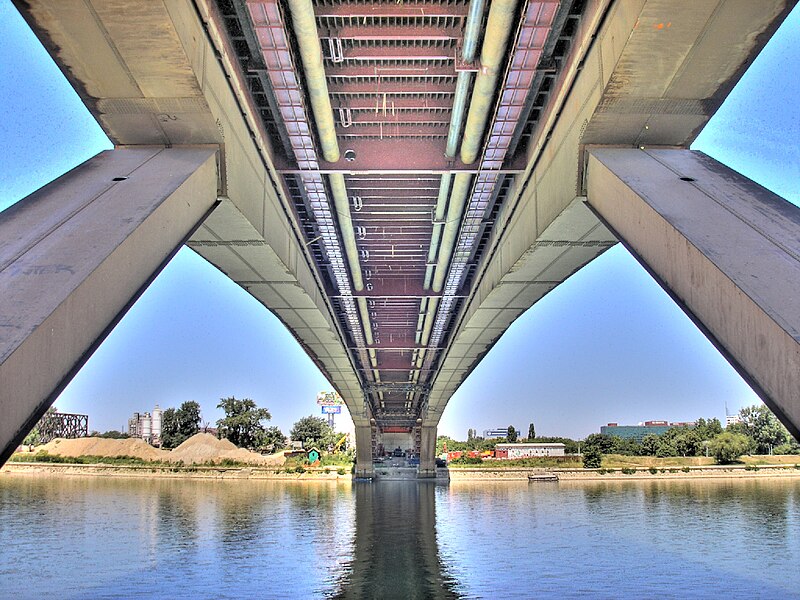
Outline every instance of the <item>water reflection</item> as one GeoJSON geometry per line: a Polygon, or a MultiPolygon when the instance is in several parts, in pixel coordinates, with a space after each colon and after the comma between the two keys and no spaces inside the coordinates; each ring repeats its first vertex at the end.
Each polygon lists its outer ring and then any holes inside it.
{"type": "Polygon", "coordinates": [[[442,485],[412,482],[379,482],[368,484],[261,481],[213,481],[0,475],[0,598],[125,598],[138,597],[201,598],[562,598],[566,597],[783,598],[800,596],[800,479],[774,480],[569,482],[541,485],[508,482],[442,485]]]}
{"type": "Polygon", "coordinates": [[[412,599],[450,599],[460,597],[454,588],[454,581],[445,575],[441,564],[436,537],[436,484],[432,482],[383,481],[375,484],[356,484],[354,488],[356,503],[356,525],[354,543],[354,555],[341,589],[332,597],[343,599],[385,598],[412,599]]]}

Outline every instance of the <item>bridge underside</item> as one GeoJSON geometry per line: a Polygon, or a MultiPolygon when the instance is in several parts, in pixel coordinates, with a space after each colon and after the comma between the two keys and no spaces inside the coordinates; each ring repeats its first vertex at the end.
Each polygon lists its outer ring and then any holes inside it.
{"type": "MultiPolygon", "coordinates": [[[[605,182],[592,153],[596,147],[687,148],[795,2],[790,0],[572,0],[414,1],[391,3],[320,0],[152,0],[136,2],[29,0],[22,12],[118,149],[210,145],[219,150],[214,191],[220,204],[187,243],[274,312],[286,325],[346,400],[357,429],[359,474],[370,474],[374,453],[399,445],[421,456],[420,474],[432,474],[436,427],[450,396],[507,328],[524,310],[617,241],[605,221],[627,241],[637,237],[614,220],[605,182]]],[[[800,401],[787,373],[797,362],[783,361],[769,383],[758,373],[764,366],[742,356],[760,340],[761,325],[722,332],[709,324],[707,329],[789,425],[800,422],[800,401]]],[[[797,323],[782,323],[784,351],[797,357],[797,323]]],[[[695,307],[681,290],[682,303],[703,325],[715,309],[695,307]]],[[[10,444],[31,421],[17,418],[2,442],[10,444]]],[[[652,268],[670,290],[684,284],[687,272],[671,278],[652,268]]],[[[650,262],[646,239],[629,243],[648,266],[650,262]]],[[[13,308],[1,307],[0,317],[14,319],[13,308]]],[[[747,196],[755,206],[765,201],[761,193],[747,196]]],[[[11,403],[2,386],[1,406],[11,403]]]]}

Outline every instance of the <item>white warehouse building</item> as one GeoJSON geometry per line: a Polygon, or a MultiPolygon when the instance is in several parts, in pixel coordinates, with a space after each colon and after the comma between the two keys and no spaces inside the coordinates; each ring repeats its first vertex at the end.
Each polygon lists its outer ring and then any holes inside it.
{"type": "Polygon", "coordinates": [[[515,459],[548,456],[565,456],[565,445],[562,443],[501,443],[496,445],[496,458],[501,459],[515,459]]]}

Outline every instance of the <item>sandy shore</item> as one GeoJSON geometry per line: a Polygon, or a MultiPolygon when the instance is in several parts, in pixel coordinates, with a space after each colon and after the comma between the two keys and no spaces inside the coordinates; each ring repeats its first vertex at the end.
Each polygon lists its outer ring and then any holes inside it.
{"type": "MultiPolygon", "coordinates": [[[[348,480],[352,478],[349,468],[341,475],[335,467],[308,468],[302,473],[287,473],[284,469],[266,467],[180,466],[112,465],[105,464],[87,465],[77,465],[57,463],[18,463],[8,463],[0,469],[0,474],[50,474],[60,476],[93,476],[182,478],[201,479],[264,479],[294,481],[348,480]]],[[[679,468],[673,468],[653,474],[646,469],[640,469],[632,474],[623,474],[619,469],[601,474],[597,470],[517,468],[498,469],[476,468],[450,468],[449,473],[451,482],[468,481],[527,481],[530,474],[554,473],[562,480],[602,481],[617,480],[671,480],[705,478],[721,479],[728,478],[800,477],[800,470],[791,465],[769,465],[759,466],[758,470],[747,470],[744,465],[691,467],[687,472],[679,468]]]]}

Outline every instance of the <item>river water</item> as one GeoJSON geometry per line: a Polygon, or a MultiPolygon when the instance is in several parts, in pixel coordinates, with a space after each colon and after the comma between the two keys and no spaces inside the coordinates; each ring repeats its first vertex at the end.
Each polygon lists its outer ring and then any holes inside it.
{"type": "Polygon", "coordinates": [[[0,474],[0,598],[357,598],[800,598],[800,479],[777,479],[527,483],[454,483],[450,486],[412,482],[340,483],[228,480],[137,479],[0,474]]]}

